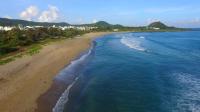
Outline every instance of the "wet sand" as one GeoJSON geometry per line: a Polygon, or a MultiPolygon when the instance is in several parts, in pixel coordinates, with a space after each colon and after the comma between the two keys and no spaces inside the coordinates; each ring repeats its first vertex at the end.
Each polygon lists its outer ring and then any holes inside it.
{"type": "Polygon", "coordinates": [[[0,66],[0,112],[32,112],[36,111],[49,112],[51,107],[56,103],[55,101],[59,98],[54,96],[59,96],[63,90],[56,87],[66,88],[59,85],[63,85],[61,84],[53,82],[54,77],[58,74],[60,70],[61,70],[73,60],[82,52],[89,48],[91,43],[91,40],[96,37],[108,34],[108,32],[102,32],[100,33],[92,33],[86,34],[78,38],[63,40],[58,42],[54,42],[49,45],[43,47],[43,49],[37,54],[33,56],[25,56],[5,65],[0,66]],[[47,91],[52,89],[57,91],[49,96],[48,97],[46,90],[47,91]],[[50,96],[53,95],[51,98],[50,96]]]}

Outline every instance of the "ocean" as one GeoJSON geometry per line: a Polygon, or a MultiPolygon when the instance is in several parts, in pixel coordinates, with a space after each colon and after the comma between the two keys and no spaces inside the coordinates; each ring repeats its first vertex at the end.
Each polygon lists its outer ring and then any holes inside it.
{"type": "Polygon", "coordinates": [[[69,88],[65,91],[55,107],[53,112],[200,112],[200,31],[187,31],[185,32],[159,32],[137,33],[119,33],[106,35],[93,41],[93,45],[90,50],[82,55],[79,59],[75,60],[74,67],[67,67],[66,70],[72,70],[72,68],[78,68],[80,69],[75,69],[70,73],[63,70],[62,74],[66,75],[75,75],[74,81],[69,88]]]}

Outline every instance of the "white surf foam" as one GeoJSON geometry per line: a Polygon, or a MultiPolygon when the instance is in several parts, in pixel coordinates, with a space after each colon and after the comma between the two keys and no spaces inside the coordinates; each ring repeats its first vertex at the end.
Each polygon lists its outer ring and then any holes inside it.
{"type": "Polygon", "coordinates": [[[175,73],[171,76],[173,76],[177,82],[178,86],[181,88],[178,92],[177,96],[176,97],[177,111],[173,111],[175,112],[179,111],[184,112],[200,112],[200,79],[197,78],[190,74],[186,73],[175,73]]]}
{"type": "Polygon", "coordinates": [[[60,80],[65,80],[66,76],[65,76],[67,73],[71,75],[74,75],[70,72],[72,72],[76,71],[77,68],[76,67],[85,61],[86,58],[91,54],[93,46],[92,48],[91,46],[91,48],[87,53],[83,55],[78,59],[73,61],[65,68],[55,77],[55,79],[60,80]]]}
{"type": "Polygon", "coordinates": [[[142,36],[138,37],[143,39],[146,38],[142,36]]]}
{"type": "Polygon", "coordinates": [[[78,79],[77,77],[74,82],[70,85],[68,87],[61,96],[57,102],[55,106],[52,110],[54,112],[63,112],[64,111],[64,107],[67,102],[68,102],[69,98],[69,93],[72,86],[73,88],[73,86],[76,82],[78,79]]]}
{"type": "MultiPolygon", "coordinates": [[[[135,38],[125,37],[125,36],[121,38],[120,42],[126,46],[133,49],[141,51],[145,51],[146,49],[145,48],[141,46],[141,40],[139,40],[135,38]]],[[[142,38],[144,38],[143,36],[142,38]]]]}
{"type": "MultiPolygon", "coordinates": [[[[70,73],[70,75],[76,75],[72,73],[74,72],[72,72],[76,67],[77,66],[84,62],[85,59],[91,54],[93,47],[90,47],[92,48],[88,51],[89,52],[85,54],[78,59],[71,62],[71,64],[69,65],[57,75],[56,79],[61,80],[66,80],[65,77],[66,73],[70,73]]],[[[68,102],[69,98],[68,99],[70,90],[71,89],[78,79],[78,76],[68,87],[61,96],[52,110],[54,112],[62,112],[64,111],[64,107],[67,102],[68,102]]]]}

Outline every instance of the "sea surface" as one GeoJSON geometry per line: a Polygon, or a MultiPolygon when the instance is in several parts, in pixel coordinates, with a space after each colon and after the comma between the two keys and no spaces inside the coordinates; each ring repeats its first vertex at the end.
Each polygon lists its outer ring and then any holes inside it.
{"type": "MultiPolygon", "coordinates": [[[[77,69],[73,72],[76,76],[71,86],[61,95],[64,101],[56,103],[61,105],[57,112],[200,112],[200,31],[188,31],[186,32],[168,32],[146,33],[126,33],[110,34],[94,40],[93,47],[80,58],[76,61],[75,65],[80,67],[81,62],[81,70],[77,69]]],[[[63,74],[67,75],[70,73],[63,71],[63,74]]]]}

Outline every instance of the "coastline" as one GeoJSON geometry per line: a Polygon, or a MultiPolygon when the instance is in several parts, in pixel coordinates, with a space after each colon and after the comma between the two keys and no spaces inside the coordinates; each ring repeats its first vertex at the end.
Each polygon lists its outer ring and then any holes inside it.
{"type": "Polygon", "coordinates": [[[64,109],[64,105],[68,102],[69,98],[69,96],[71,93],[71,87],[72,89],[74,84],[75,85],[77,80],[79,79],[79,75],[82,70],[84,69],[87,64],[88,60],[93,52],[93,48],[95,45],[95,44],[92,40],[91,43],[90,48],[89,48],[84,52],[83,52],[72,61],[54,77],[54,79],[53,83],[49,89],[42,95],[39,97],[37,101],[38,107],[36,111],[37,112],[52,112],[50,111],[57,112],[62,112],[64,109]]]}
{"type": "Polygon", "coordinates": [[[113,32],[101,32],[97,33],[89,33],[82,36],[78,38],[63,40],[59,42],[54,42],[49,45],[45,46],[39,53],[32,56],[26,56],[18,59],[5,65],[0,66],[0,112],[11,112],[13,111],[18,112],[33,112],[38,110],[37,107],[38,98],[42,96],[46,91],[53,87],[53,79],[59,72],[61,70],[78,56],[82,52],[86,50],[90,47],[92,40],[97,37],[112,33],[113,32]]]}

